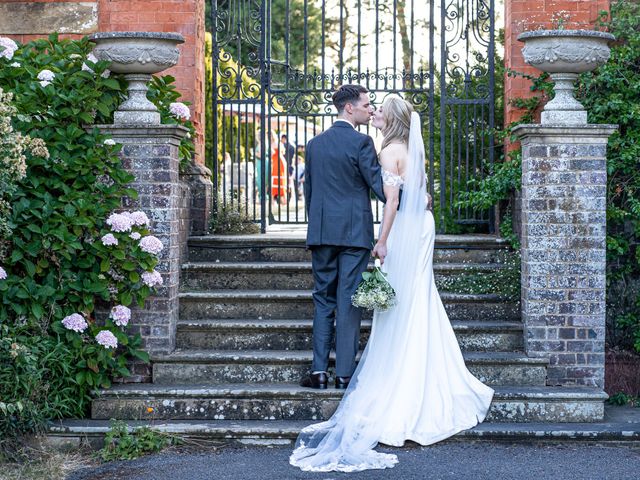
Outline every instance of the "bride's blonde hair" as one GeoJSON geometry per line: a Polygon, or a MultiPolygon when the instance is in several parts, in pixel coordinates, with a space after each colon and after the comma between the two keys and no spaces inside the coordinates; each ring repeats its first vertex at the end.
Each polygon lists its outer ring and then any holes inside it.
{"type": "Polygon", "coordinates": [[[384,137],[381,148],[383,149],[391,143],[401,143],[408,144],[409,133],[410,131],[411,115],[414,110],[411,104],[402,98],[394,96],[391,96],[384,99],[382,113],[385,120],[385,126],[381,132],[384,137]]]}

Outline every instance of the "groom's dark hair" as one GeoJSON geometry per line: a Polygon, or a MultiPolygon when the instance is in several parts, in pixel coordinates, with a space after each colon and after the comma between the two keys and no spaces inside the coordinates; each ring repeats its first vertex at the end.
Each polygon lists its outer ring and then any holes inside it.
{"type": "Polygon", "coordinates": [[[347,84],[341,86],[333,95],[332,100],[334,105],[339,113],[343,111],[347,103],[355,103],[359,100],[360,94],[369,92],[364,86],[353,84],[347,84]]]}

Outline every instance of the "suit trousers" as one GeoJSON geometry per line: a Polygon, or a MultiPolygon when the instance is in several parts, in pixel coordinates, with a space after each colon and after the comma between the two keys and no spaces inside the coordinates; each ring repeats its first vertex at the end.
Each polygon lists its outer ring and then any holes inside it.
{"type": "Polygon", "coordinates": [[[362,309],[352,306],[351,299],[362,278],[362,273],[366,270],[370,255],[370,249],[354,247],[322,245],[312,247],[312,262],[315,287],[313,293],[314,306],[313,333],[313,358],[312,371],[327,371],[332,341],[335,335],[336,367],[336,376],[350,377],[356,368],[355,360],[359,344],[362,309]]]}

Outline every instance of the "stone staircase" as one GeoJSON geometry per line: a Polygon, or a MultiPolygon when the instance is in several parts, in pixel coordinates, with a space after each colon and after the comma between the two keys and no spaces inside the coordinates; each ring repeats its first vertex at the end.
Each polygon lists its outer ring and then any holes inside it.
{"type": "MultiPolygon", "coordinates": [[[[328,418],[337,406],[342,393],[331,388],[323,392],[297,387],[298,380],[311,365],[312,295],[311,259],[302,238],[266,235],[248,237],[194,237],[189,240],[189,257],[181,272],[180,317],[177,327],[176,349],[172,354],[153,357],[153,383],[120,385],[102,392],[92,403],[92,419],[97,420],[120,419],[166,421],[184,433],[197,429],[198,434],[221,439],[290,442],[303,425],[328,418]]],[[[511,425],[533,422],[550,423],[594,422],[603,420],[605,394],[597,389],[546,386],[547,360],[527,357],[523,350],[523,334],[518,305],[495,294],[475,295],[442,291],[441,295],[464,354],[468,367],[478,378],[494,387],[496,392],[487,421],[482,428],[504,429],[511,425]]],[[[438,236],[436,244],[434,267],[438,281],[460,275],[469,269],[488,272],[503,268],[500,259],[505,247],[494,236],[438,236]]],[[[370,315],[363,323],[362,346],[366,341],[371,325],[370,315]]]]}

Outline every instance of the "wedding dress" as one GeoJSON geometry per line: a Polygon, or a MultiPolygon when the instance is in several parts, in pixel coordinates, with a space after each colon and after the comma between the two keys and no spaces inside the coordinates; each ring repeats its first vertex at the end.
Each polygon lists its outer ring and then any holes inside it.
{"type": "Polygon", "coordinates": [[[383,175],[384,184],[396,186],[402,183],[402,200],[387,242],[388,254],[382,267],[396,292],[397,305],[385,312],[375,312],[370,337],[361,359],[342,400],[333,416],[327,421],[311,425],[301,431],[289,462],[305,471],[327,472],[332,471],[350,472],[372,469],[390,468],[398,461],[396,455],[374,451],[378,443],[401,447],[407,439],[423,445],[430,445],[471,427],[484,420],[494,393],[467,370],[456,338],[435,285],[433,270],[435,227],[432,213],[426,209],[426,184],[424,176],[424,152],[419,115],[412,113],[409,153],[404,179],[388,172],[383,175]]]}

